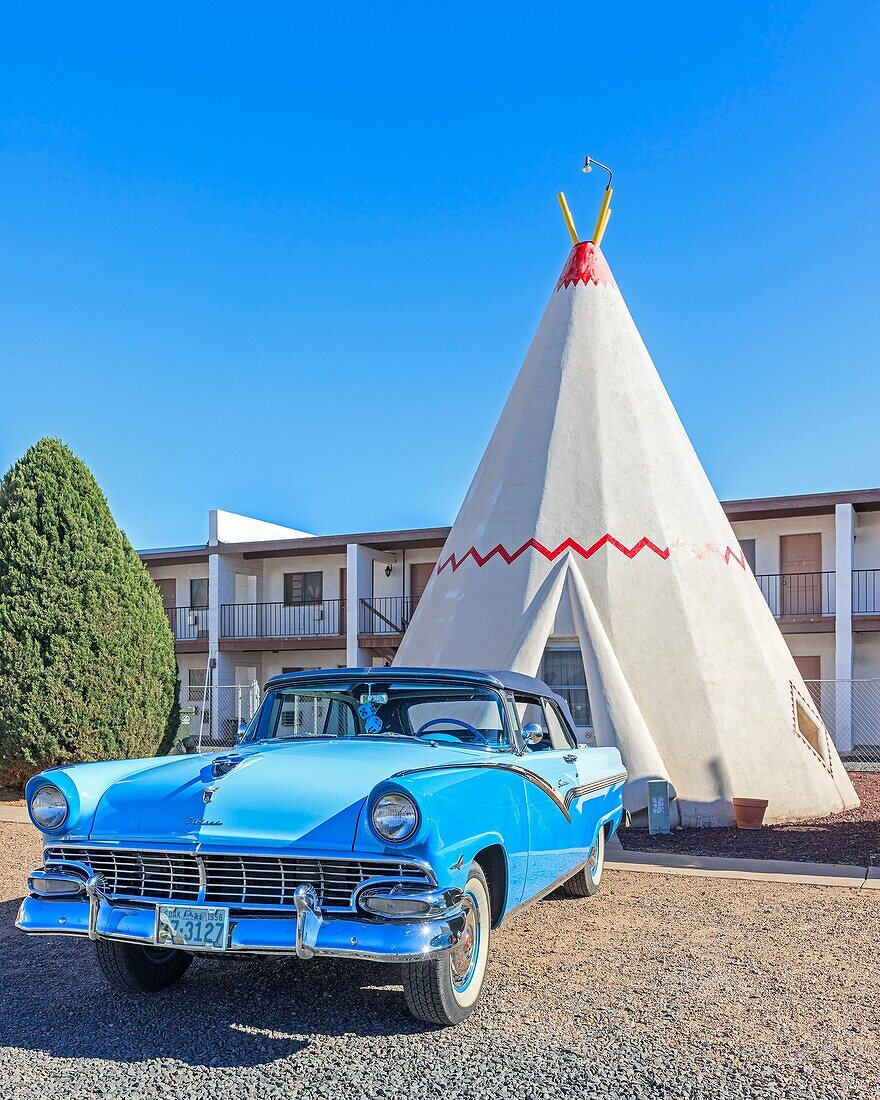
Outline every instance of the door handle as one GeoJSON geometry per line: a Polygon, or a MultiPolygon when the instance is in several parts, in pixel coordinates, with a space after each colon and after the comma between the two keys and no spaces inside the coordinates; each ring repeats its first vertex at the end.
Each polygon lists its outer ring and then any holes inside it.
{"type": "Polygon", "coordinates": [[[576,763],[577,757],[573,754],[565,754],[563,758],[565,762],[571,764],[576,763]]]}

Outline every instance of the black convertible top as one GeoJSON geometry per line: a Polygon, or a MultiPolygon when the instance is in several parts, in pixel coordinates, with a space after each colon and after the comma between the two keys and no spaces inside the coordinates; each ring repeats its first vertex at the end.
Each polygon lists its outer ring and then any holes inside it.
{"type": "Polygon", "coordinates": [[[325,683],[356,678],[378,683],[409,678],[423,680],[450,680],[458,682],[482,684],[496,688],[504,688],[557,699],[559,698],[546,683],[537,678],[506,670],[471,670],[401,667],[361,667],[306,670],[302,672],[281,674],[268,679],[266,689],[288,684],[292,686],[304,681],[325,683]]]}

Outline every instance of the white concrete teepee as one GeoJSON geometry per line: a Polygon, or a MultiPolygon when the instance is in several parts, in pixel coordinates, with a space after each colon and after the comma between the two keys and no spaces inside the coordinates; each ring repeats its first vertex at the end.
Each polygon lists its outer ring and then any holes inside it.
{"type": "Polygon", "coordinates": [[[502,667],[536,675],[550,634],[575,633],[582,649],[598,744],[618,746],[630,773],[625,802],[634,813],[645,808],[647,779],[666,778],[675,792],[682,824],[731,824],[733,797],[767,798],[767,822],[812,818],[858,805],[858,799],[791,656],[597,245],[582,242],[573,248],[430,581],[394,663],[438,667],[502,667]]]}

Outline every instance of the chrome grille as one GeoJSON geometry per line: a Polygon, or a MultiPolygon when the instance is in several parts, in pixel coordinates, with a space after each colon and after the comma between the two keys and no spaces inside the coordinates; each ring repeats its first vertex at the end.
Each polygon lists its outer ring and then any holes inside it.
{"type": "Polygon", "coordinates": [[[323,909],[351,910],[353,892],[365,880],[378,877],[398,880],[431,881],[423,867],[405,861],[334,858],[305,858],[251,854],[201,853],[59,846],[46,848],[44,855],[45,861],[76,860],[103,874],[107,896],[213,903],[235,907],[294,907],[293,894],[297,886],[309,883],[316,889],[323,909]]]}

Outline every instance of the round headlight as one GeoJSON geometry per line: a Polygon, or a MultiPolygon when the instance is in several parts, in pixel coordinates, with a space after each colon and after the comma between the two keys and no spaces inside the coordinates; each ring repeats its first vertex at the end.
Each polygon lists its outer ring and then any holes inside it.
{"type": "Polygon", "coordinates": [[[46,784],[36,791],[30,801],[30,812],[33,819],[38,826],[47,829],[54,829],[60,827],[66,819],[69,809],[68,802],[61,790],[55,786],[46,784]]]}
{"type": "Polygon", "coordinates": [[[388,793],[377,800],[372,809],[372,824],[377,833],[385,840],[395,842],[403,841],[412,836],[418,826],[419,818],[416,806],[412,800],[403,794],[395,793],[388,793]]]}

